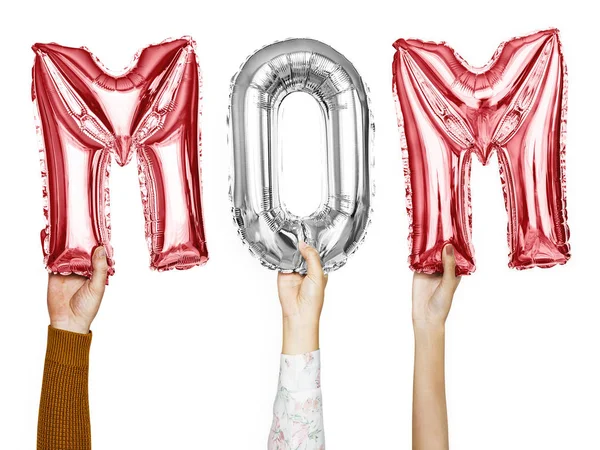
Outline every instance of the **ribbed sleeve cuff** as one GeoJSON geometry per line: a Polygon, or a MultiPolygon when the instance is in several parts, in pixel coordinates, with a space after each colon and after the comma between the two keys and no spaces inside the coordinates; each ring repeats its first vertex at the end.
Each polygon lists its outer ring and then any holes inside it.
{"type": "Polygon", "coordinates": [[[46,360],[49,360],[65,366],[84,368],[89,366],[89,352],[92,339],[92,335],[91,331],[87,334],[82,334],[58,329],[48,326],[48,335],[46,356],[46,360]]]}
{"type": "Polygon", "coordinates": [[[298,355],[290,355],[282,354],[280,365],[280,385],[291,392],[296,392],[316,389],[320,389],[320,371],[321,367],[320,358],[320,350],[298,355]]]}

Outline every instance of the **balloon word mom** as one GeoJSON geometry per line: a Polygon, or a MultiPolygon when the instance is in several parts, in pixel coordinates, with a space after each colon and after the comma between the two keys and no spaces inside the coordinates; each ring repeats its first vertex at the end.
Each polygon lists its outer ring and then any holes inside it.
{"type": "Polygon", "coordinates": [[[86,48],[71,48],[53,44],[36,44],[32,92],[36,113],[47,225],[41,234],[46,266],[49,271],[57,273],[74,273],[87,276],[91,275],[91,252],[99,245],[106,246],[111,275],[113,271],[112,249],[110,245],[110,221],[108,177],[112,157],[122,166],[129,162],[134,151],[137,155],[138,169],[146,227],[146,238],[151,258],[151,267],[159,270],[188,268],[205,262],[208,256],[205,241],[201,207],[198,115],[199,83],[198,68],[193,41],[183,38],[147,47],[138,54],[129,69],[119,76],[110,75],[86,48]]]}
{"type": "Polygon", "coordinates": [[[509,266],[519,269],[564,264],[569,258],[564,165],[566,109],[566,72],[557,30],[546,30],[502,44],[491,61],[483,68],[472,68],[447,45],[400,39],[395,44],[396,52],[393,65],[393,85],[397,97],[410,219],[410,265],[413,270],[429,273],[442,271],[441,250],[450,241],[455,247],[458,275],[475,271],[474,252],[471,237],[470,172],[473,153],[485,165],[494,151],[498,157],[508,219],[509,266]]]}

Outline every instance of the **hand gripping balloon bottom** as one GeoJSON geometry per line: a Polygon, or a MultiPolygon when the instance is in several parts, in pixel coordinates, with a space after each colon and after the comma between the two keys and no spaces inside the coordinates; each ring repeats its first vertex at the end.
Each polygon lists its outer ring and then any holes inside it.
{"type": "Polygon", "coordinates": [[[397,50],[393,64],[393,85],[397,103],[406,186],[407,208],[410,219],[410,267],[416,271],[428,273],[442,272],[441,251],[448,242],[453,244],[457,261],[457,274],[470,274],[476,269],[471,236],[470,171],[473,153],[485,165],[494,151],[497,155],[508,217],[509,266],[514,268],[547,267],[565,263],[569,258],[565,179],[565,146],[567,99],[566,71],[557,30],[552,29],[512,40],[501,45],[491,61],[483,68],[472,68],[446,44],[400,39],[394,45],[397,50]]]}
{"type": "Polygon", "coordinates": [[[86,276],[91,275],[91,254],[98,245],[106,246],[111,275],[114,271],[110,239],[110,207],[108,181],[111,158],[123,167],[136,152],[146,227],[146,238],[150,253],[150,266],[156,270],[184,269],[207,262],[208,256],[205,241],[201,203],[200,159],[198,118],[200,82],[193,41],[187,37],[150,46],[138,53],[129,69],[118,77],[108,74],[99,61],[86,48],[71,48],[53,44],[36,44],[32,92],[36,114],[36,126],[40,147],[46,227],[41,234],[43,250],[48,271],[63,274],[74,273],[86,276]]]}
{"type": "Polygon", "coordinates": [[[306,272],[306,265],[297,248],[299,240],[303,240],[317,249],[320,254],[324,271],[332,271],[341,267],[364,239],[371,214],[371,204],[374,191],[371,172],[374,162],[372,144],[374,128],[368,100],[368,90],[353,65],[342,55],[323,43],[309,39],[290,39],[267,46],[253,54],[243,65],[232,81],[229,117],[230,137],[233,153],[230,193],[234,218],[239,234],[244,242],[264,266],[284,272],[306,272]],[[285,97],[294,92],[309,93],[319,104],[325,124],[327,148],[326,164],[313,170],[323,173],[323,197],[317,210],[305,217],[299,217],[288,211],[280,194],[282,171],[280,150],[278,146],[278,123],[280,119],[280,106],[285,97]]]}

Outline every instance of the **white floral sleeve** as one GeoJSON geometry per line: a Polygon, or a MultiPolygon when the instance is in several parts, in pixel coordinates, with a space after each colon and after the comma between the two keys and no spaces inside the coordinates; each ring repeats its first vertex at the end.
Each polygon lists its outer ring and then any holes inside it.
{"type": "Polygon", "coordinates": [[[322,403],[320,383],[320,350],[299,355],[281,355],[279,383],[273,411],[273,419],[268,444],[268,450],[325,450],[325,443],[323,427],[322,403]]]}

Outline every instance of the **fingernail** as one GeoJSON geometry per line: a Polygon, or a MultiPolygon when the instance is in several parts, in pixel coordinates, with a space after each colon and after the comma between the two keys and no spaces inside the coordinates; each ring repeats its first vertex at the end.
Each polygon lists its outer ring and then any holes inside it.
{"type": "Polygon", "coordinates": [[[306,242],[305,242],[301,240],[298,243],[298,247],[299,249],[303,249],[307,247],[307,246],[306,242]]]}
{"type": "Polygon", "coordinates": [[[97,252],[98,257],[102,258],[106,257],[106,252],[104,247],[99,247],[98,251],[97,252]]]}
{"type": "Polygon", "coordinates": [[[448,245],[447,246],[447,255],[452,256],[454,256],[454,249],[452,245],[450,244],[448,245]]]}

